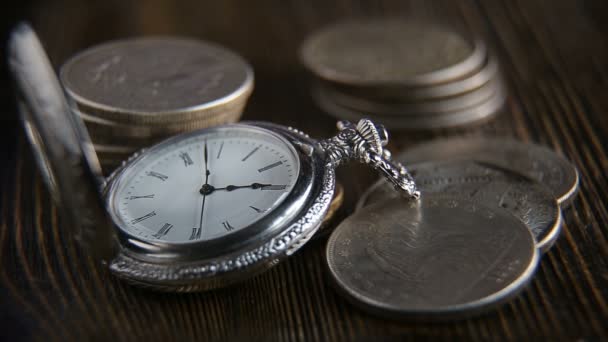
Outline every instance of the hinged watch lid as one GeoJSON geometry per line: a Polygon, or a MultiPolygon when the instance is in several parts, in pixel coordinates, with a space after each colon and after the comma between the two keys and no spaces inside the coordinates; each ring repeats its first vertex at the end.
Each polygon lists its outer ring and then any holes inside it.
{"type": "Polygon", "coordinates": [[[81,119],[70,110],[59,81],[39,40],[29,25],[22,23],[13,31],[8,44],[8,53],[9,65],[14,77],[20,97],[20,109],[22,121],[43,177],[73,236],[81,245],[96,256],[108,260],[113,254],[115,245],[115,233],[100,193],[102,177],[97,157],[94,151],[92,143],[81,119]]]}

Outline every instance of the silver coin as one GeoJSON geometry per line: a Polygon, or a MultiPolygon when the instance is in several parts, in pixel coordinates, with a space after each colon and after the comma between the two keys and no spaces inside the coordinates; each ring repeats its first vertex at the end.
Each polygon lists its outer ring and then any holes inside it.
{"type": "Polygon", "coordinates": [[[499,68],[497,60],[492,56],[488,56],[487,61],[480,69],[475,71],[466,77],[443,83],[420,87],[405,87],[397,85],[381,85],[377,86],[369,85],[362,86],[341,84],[340,83],[319,79],[318,82],[330,88],[334,88],[338,91],[359,98],[383,102],[397,102],[429,100],[454,96],[469,92],[482,86],[490,81],[499,75],[499,68]]]}
{"type": "Polygon", "coordinates": [[[251,67],[240,57],[228,50],[215,44],[195,40],[171,38],[140,38],[116,41],[93,47],[75,56],[66,62],[61,70],[61,79],[68,94],[83,111],[119,121],[140,120],[153,120],[157,118],[169,118],[177,120],[180,116],[224,105],[250,93],[253,86],[253,73],[251,67]]]}
{"type": "Polygon", "coordinates": [[[537,181],[546,186],[564,209],[574,197],[578,189],[579,177],[577,169],[566,159],[548,148],[530,143],[525,143],[506,138],[453,138],[436,140],[413,147],[396,156],[397,160],[405,164],[409,164],[426,161],[456,159],[470,159],[484,161],[519,173],[537,181]]]}
{"type": "Polygon", "coordinates": [[[336,104],[359,111],[375,113],[387,116],[403,116],[422,115],[449,112],[464,110],[478,105],[486,101],[499,91],[498,87],[502,86],[502,79],[494,79],[474,90],[454,96],[445,98],[436,98],[423,101],[409,102],[380,102],[352,96],[327,87],[321,90],[331,96],[336,104]]]}
{"type": "Polygon", "coordinates": [[[435,84],[463,77],[482,66],[486,58],[486,47],[480,40],[470,40],[453,30],[447,29],[435,23],[401,18],[382,18],[384,19],[350,20],[336,23],[314,34],[303,43],[300,54],[303,62],[318,77],[332,81],[348,84],[394,84],[420,86],[435,84]]]}
{"type": "Polygon", "coordinates": [[[387,200],[367,207],[348,218],[338,226],[328,241],[326,256],[330,273],[338,288],[344,292],[354,303],[379,314],[394,317],[409,316],[415,318],[450,318],[476,313],[496,305],[518,293],[531,278],[537,266],[539,256],[532,234],[521,221],[503,210],[497,210],[465,200],[433,194],[423,194],[421,201],[387,200]]]}
{"type": "Polygon", "coordinates": [[[446,128],[484,122],[500,112],[506,98],[506,93],[500,86],[496,94],[486,101],[476,106],[463,110],[458,111],[409,116],[398,117],[394,115],[384,115],[355,110],[336,104],[330,96],[319,89],[312,89],[312,96],[317,105],[325,112],[339,119],[356,120],[366,117],[370,117],[391,129],[411,129],[415,130],[422,129],[446,128]]]}
{"type": "MultiPolygon", "coordinates": [[[[562,219],[560,207],[555,198],[539,183],[517,173],[485,163],[464,160],[460,161],[442,161],[428,162],[408,165],[407,169],[412,175],[421,191],[448,194],[455,197],[469,199],[477,203],[483,203],[489,206],[506,210],[523,221],[535,236],[537,248],[545,252],[552,246],[559,235],[562,219]]],[[[379,181],[364,193],[357,205],[358,210],[364,206],[390,198],[398,198],[398,194],[387,182],[379,181]]]]}

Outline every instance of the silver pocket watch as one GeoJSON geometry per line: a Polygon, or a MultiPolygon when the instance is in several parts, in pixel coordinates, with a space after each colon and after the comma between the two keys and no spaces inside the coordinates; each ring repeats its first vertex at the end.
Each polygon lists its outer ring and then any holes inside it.
{"type": "Polygon", "coordinates": [[[22,99],[21,110],[23,123],[45,180],[75,238],[88,250],[102,260],[116,276],[137,284],[167,291],[196,291],[222,286],[241,280],[274,265],[281,259],[294,253],[315,233],[327,211],[335,188],[335,167],[350,160],[358,160],[378,170],[406,196],[417,198],[419,194],[411,177],[400,164],[391,162],[389,152],[383,148],[388,138],[385,129],[364,118],[356,125],[346,122],[338,122],[339,133],[334,138],[318,141],[295,129],[264,122],[249,122],[219,126],[178,135],[135,154],[105,180],[101,175],[98,161],[82,121],[70,111],[59,82],[35,33],[25,24],[14,32],[9,45],[9,61],[22,99]]]}

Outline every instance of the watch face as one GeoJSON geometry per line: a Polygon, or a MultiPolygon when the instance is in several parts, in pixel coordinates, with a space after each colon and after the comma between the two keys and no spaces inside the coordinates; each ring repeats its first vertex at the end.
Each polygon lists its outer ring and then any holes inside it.
{"type": "Polygon", "coordinates": [[[289,194],[299,176],[299,159],[291,144],[282,138],[266,130],[248,126],[229,126],[208,131],[159,145],[152,149],[125,170],[109,197],[111,210],[118,222],[118,226],[128,234],[144,240],[177,243],[189,243],[214,239],[229,235],[255,223],[277,208],[289,194]]]}

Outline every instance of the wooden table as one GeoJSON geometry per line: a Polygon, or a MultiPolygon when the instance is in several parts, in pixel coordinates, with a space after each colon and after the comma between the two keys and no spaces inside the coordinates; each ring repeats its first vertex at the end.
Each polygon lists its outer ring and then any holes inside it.
{"type": "MultiPolygon", "coordinates": [[[[185,1],[174,3],[169,0],[80,2],[68,0],[31,4],[29,17],[39,31],[57,65],[78,50],[101,41],[130,35],[158,33],[190,35],[216,41],[237,51],[252,63],[256,72],[256,89],[243,118],[269,120],[303,129],[318,138],[334,133],[334,120],[316,108],[309,97],[307,76],[297,59],[297,47],[307,34],[324,24],[346,16],[384,14],[426,16],[463,26],[484,37],[499,57],[511,94],[501,116],[481,126],[446,131],[420,132],[394,132],[391,147],[395,152],[423,140],[441,136],[506,136],[547,145],[566,156],[578,167],[581,176],[580,193],[570,208],[566,210],[563,231],[554,248],[544,256],[534,280],[522,294],[499,309],[471,319],[441,323],[423,323],[382,320],[352,307],[332,289],[324,265],[324,238],[310,243],[293,257],[264,274],[230,288],[195,294],[160,294],[136,288],[119,281],[64,234],[57,213],[35,169],[29,150],[17,126],[14,114],[2,122],[8,133],[3,140],[6,151],[0,179],[0,325],[0,338],[88,341],[165,340],[371,340],[390,337],[418,339],[524,340],[533,339],[592,341],[608,338],[608,204],[605,197],[608,190],[608,6],[605,1],[544,0],[464,1],[316,1],[185,1]]],[[[351,211],[358,195],[375,177],[362,166],[341,170],[339,176],[347,191],[342,217],[351,211]]]]}

